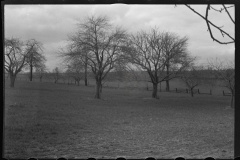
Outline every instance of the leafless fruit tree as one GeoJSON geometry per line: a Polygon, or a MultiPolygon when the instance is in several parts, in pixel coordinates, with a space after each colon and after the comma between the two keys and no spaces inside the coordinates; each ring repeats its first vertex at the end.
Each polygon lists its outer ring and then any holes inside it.
{"type": "Polygon", "coordinates": [[[30,73],[29,78],[31,82],[33,79],[33,71],[34,67],[35,69],[37,68],[41,68],[41,66],[43,66],[46,60],[45,56],[43,54],[43,45],[41,43],[34,39],[30,39],[32,40],[28,40],[26,44],[26,50],[28,51],[28,55],[27,56],[26,61],[28,65],[27,65],[30,70],[30,73]]]}
{"type": "Polygon", "coordinates": [[[187,56],[188,56],[187,51],[187,44],[188,38],[186,37],[180,38],[177,34],[168,32],[166,32],[165,34],[164,32],[162,43],[162,49],[165,54],[164,54],[166,61],[166,91],[169,91],[170,89],[169,79],[175,78],[175,74],[178,69],[177,65],[181,64],[183,60],[184,61],[185,61],[187,56]]]}
{"type": "Polygon", "coordinates": [[[183,72],[182,73],[180,77],[181,82],[189,89],[189,92],[193,98],[194,94],[193,89],[198,86],[202,84],[203,84],[204,81],[202,75],[203,67],[201,66],[190,66],[189,69],[183,72]]]}
{"type": "Polygon", "coordinates": [[[36,68],[35,74],[39,77],[40,82],[42,82],[42,80],[43,76],[47,73],[47,69],[45,65],[46,64],[41,63],[43,64],[38,65],[36,68]]]}
{"type": "Polygon", "coordinates": [[[4,45],[5,48],[4,53],[4,65],[5,69],[8,73],[10,76],[10,87],[14,87],[15,80],[17,75],[23,68],[27,63],[26,58],[29,52],[29,50],[26,50],[26,47],[24,43],[20,39],[14,38],[10,38],[12,39],[5,38],[4,45]]]}
{"type": "Polygon", "coordinates": [[[71,49],[73,54],[78,55],[82,60],[85,64],[87,58],[87,64],[91,69],[94,75],[96,82],[96,87],[95,98],[100,100],[101,96],[102,81],[107,75],[114,67],[116,61],[122,57],[122,53],[121,48],[124,42],[125,38],[125,31],[118,27],[113,27],[110,23],[107,17],[99,16],[98,17],[94,16],[90,16],[79,22],[78,26],[79,28],[77,33],[74,37],[74,42],[76,42],[71,49]]]}
{"type": "Polygon", "coordinates": [[[64,48],[59,49],[58,53],[60,57],[61,57],[64,59],[64,63],[66,63],[68,67],[73,61],[75,61],[74,64],[77,60],[82,65],[84,66],[84,78],[85,86],[89,85],[88,84],[88,73],[90,69],[88,65],[89,61],[88,60],[88,56],[87,58],[88,51],[85,46],[81,45],[78,40],[79,40],[78,34],[77,32],[73,34],[68,36],[68,43],[66,47],[64,48]],[[68,64],[69,62],[70,64],[68,64]]]}
{"type": "Polygon", "coordinates": [[[73,62],[72,60],[70,64],[68,64],[68,67],[66,72],[70,78],[71,77],[75,80],[75,84],[77,82],[78,87],[80,83],[80,81],[83,77],[84,73],[83,75],[84,71],[84,64],[80,63],[82,62],[77,59],[76,58],[73,62]]]}
{"type": "Polygon", "coordinates": [[[128,44],[122,49],[127,53],[126,55],[129,62],[135,65],[140,67],[147,72],[151,80],[150,82],[153,84],[153,88],[152,97],[154,98],[158,98],[157,93],[158,83],[175,78],[182,71],[190,64],[193,60],[187,52],[187,39],[185,38],[176,40],[172,44],[168,43],[169,38],[168,40],[167,36],[172,35],[167,32],[160,32],[156,29],[151,29],[150,33],[143,31],[139,32],[135,35],[131,35],[129,39],[128,44]],[[166,65],[171,63],[171,67],[170,64],[168,69],[172,71],[166,74],[166,65]],[[167,45],[172,47],[165,46],[167,45]]]}
{"type": "Polygon", "coordinates": [[[60,71],[58,67],[57,67],[53,69],[52,73],[51,73],[54,79],[54,83],[58,83],[58,81],[60,78],[60,71]]]}
{"type": "Polygon", "coordinates": [[[214,83],[216,86],[225,87],[231,92],[231,98],[230,105],[233,109],[235,106],[235,71],[234,62],[228,61],[224,62],[218,59],[214,59],[216,60],[209,60],[208,65],[210,66],[208,66],[210,74],[214,76],[215,80],[214,79],[214,83]]]}

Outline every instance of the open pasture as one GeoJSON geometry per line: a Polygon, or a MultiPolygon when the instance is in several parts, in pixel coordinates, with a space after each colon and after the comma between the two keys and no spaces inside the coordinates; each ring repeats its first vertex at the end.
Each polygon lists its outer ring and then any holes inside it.
{"type": "Polygon", "coordinates": [[[5,90],[5,126],[4,149],[5,157],[12,158],[27,158],[31,157],[42,158],[55,158],[59,157],[74,158],[116,158],[121,156],[128,158],[144,158],[148,157],[163,158],[175,158],[180,156],[186,158],[205,158],[210,156],[216,158],[233,158],[234,136],[234,110],[225,107],[229,105],[229,97],[218,95],[197,95],[193,98],[186,94],[159,92],[159,100],[151,99],[151,91],[125,89],[103,88],[102,99],[100,100],[93,99],[95,88],[91,86],[86,87],[82,85],[78,86],[73,85],[22,81],[16,81],[15,88],[9,88],[9,81],[6,81],[5,90]]]}

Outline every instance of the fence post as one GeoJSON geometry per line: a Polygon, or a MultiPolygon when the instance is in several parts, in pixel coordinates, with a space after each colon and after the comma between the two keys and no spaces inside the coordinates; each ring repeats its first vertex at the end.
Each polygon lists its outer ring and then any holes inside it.
{"type": "Polygon", "coordinates": [[[210,95],[212,95],[212,92],[210,88],[210,95]]]}
{"type": "Polygon", "coordinates": [[[224,93],[224,89],[223,92],[223,97],[225,94],[224,93]]]}
{"type": "Polygon", "coordinates": [[[177,92],[177,87],[176,89],[176,94],[177,92]]]}

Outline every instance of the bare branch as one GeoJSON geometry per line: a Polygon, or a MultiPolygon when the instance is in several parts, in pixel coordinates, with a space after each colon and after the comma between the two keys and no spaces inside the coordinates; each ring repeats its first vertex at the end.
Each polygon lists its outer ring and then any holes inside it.
{"type": "Polygon", "coordinates": [[[206,10],[206,12],[205,17],[196,11],[190,6],[189,5],[185,4],[188,8],[198,15],[205,20],[207,24],[208,30],[212,39],[220,44],[226,44],[235,43],[235,38],[234,38],[231,36],[225,31],[220,28],[222,27],[219,27],[214,24],[210,21],[208,19],[208,10],[209,10],[211,6],[209,5],[207,5],[206,10]],[[226,35],[231,39],[232,39],[232,41],[226,42],[222,42],[215,38],[212,33],[210,25],[214,27],[215,28],[220,31],[220,32],[223,36],[226,35]]]}
{"type": "Polygon", "coordinates": [[[235,24],[235,22],[232,17],[228,11],[228,10],[224,4],[223,5],[223,6],[229,17],[234,24],[235,24]]]}

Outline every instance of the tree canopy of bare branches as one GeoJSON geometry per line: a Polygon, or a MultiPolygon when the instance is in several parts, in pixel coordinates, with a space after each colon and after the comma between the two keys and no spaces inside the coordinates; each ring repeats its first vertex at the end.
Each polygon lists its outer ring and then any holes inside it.
{"type": "Polygon", "coordinates": [[[209,19],[209,11],[211,10],[222,13],[224,11],[225,11],[229,18],[232,24],[233,23],[235,26],[235,21],[233,17],[230,13],[229,10],[230,8],[234,8],[234,5],[227,6],[223,4],[222,3],[222,7],[220,9],[216,9],[213,5],[208,4],[206,7],[205,15],[203,15],[198,12],[191,6],[187,4],[186,3],[186,7],[187,7],[202,18],[203,19],[204,19],[207,25],[207,26],[210,36],[213,40],[214,41],[218,42],[220,44],[226,44],[235,43],[235,38],[228,33],[228,32],[223,29],[223,26],[218,26],[215,24],[210,20],[209,19]],[[224,38],[224,36],[229,38],[230,40],[225,42],[218,39],[214,36],[212,31],[212,27],[218,30],[221,34],[224,38]]]}
{"type": "Polygon", "coordinates": [[[52,73],[53,79],[54,77],[54,82],[55,84],[59,82],[58,81],[60,78],[60,71],[58,67],[57,67],[53,69],[52,73]]]}
{"type": "Polygon", "coordinates": [[[4,61],[5,65],[4,63],[5,70],[9,73],[10,77],[10,87],[14,87],[15,80],[17,75],[23,68],[27,63],[26,60],[26,58],[29,52],[29,50],[26,50],[24,43],[19,39],[15,38],[9,38],[11,39],[5,38],[5,44],[4,42],[5,47],[5,51],[4,56],[5,56],[4,61]]]}
{"type": "Polygon", "coordinates": [[[42,81],[42,79],[45,74],[46,76],[47,70],[47,68],[45,64],[44,63],[40,64],[40,65],[36,67],[36,71],[35,72],[38,77],[39,77],[41,83],[42,81]]]}
{"type": "Polygon", "coordinates": [[[187,52],[187,38],[179,39],[175,37],[170,38],[171,33],[164,32],[160,32],[156,29],[151,29],[150,33],[143,31],[140,32],[135,35],[131,35],[128,45],[122,49],[127,53],[127,57],[130,63],[142,68],[142,69],[147,71],[147,72],[150,77],[152,85],[153,83],[153,87],[152,98],[158,98],[157,93],[157,89],[158,83],[174,78],[192,62],[193,60],[187,52]],[[169,71],[166,75],[167,64],[169,71]]]}
{"type": "Polygon", "coordinates": [[[80,80],[83,78],[84,66],[81,61],[78,60],[80,59],[75,59],[73,62],[72,60],[70,64],[68,64],[68,69],[67,67],[66,73],[75,80],[75,83],[76,81],[79,87],[80,80]]]}
{"type": "Polygon", "coordinates": [[[46,59],[42,53],[43,53],[43,45],[41,43],[34,39],[30,39],[32,40],[28,40],[26,44],[26,50],[28,51],[28,55],[26,59],[26,61],[30,70],[30,73],[29,78],[31,82],[33,78],[33,68],[38,69],[36,68],[41,68],[44,64],[46,60],[46,59]]]}
{"type": "Polygon", "coordinates": [[[166,62],[166,91],[169,91],[170,89],[169,80],[175,78],[177,74],[175,73],[179,73],[179,64],[182,65],[182,68],[187,67],[191,61],[190,60],[189,62],[190,58],[187,52],[187,45],[188,39],[187,37],[179,38],[175,33],[165,32],[167,33],[163,33],[162,48],[166,62]]]}
{"type": "Polygon", "coordinates": [[[202,84],[203,84],[204,80],[202,76],[203,67],[201,66],[193,66],[193,65],[189,67],[188,70],[185,71],[181,74],[180,79],[183,84],[188,88],[190,92],[192,97],[193,97],[194,94],[193,89],[198,86],[202,84]]]}
{"type": "Polygon", "coordinates": [[[235,102],[235,70],[234,63],[230,61],[228,61],[224,62],[218,59],[214,59],[216,60],[209,60],[208,63],[208,68],[210,72],[210,74],[214,76],[215,80],[214,79],[214,84],[221,87],[226,87],[231,93],[232,94],[230,104],[231,107],[234,108],[235,102]]]}
{"type": "Polygon", "coordinates": [[[107,17],[101,16],[90,16],[78,23],[78,32],[74,35],[70,37],[71,41],[71,45],[69,45],[68,56],[81,59],[83,63],[89,66],[94,75],[96,82],[96,89],[95,98],[100,99],[101,91],[102,81],[113,68],[114,68],[115,64],[122,56],[121,46],[123,45],[125,38],[125,31],[118,27],[113,27],[110,23],[107,17]]]}

